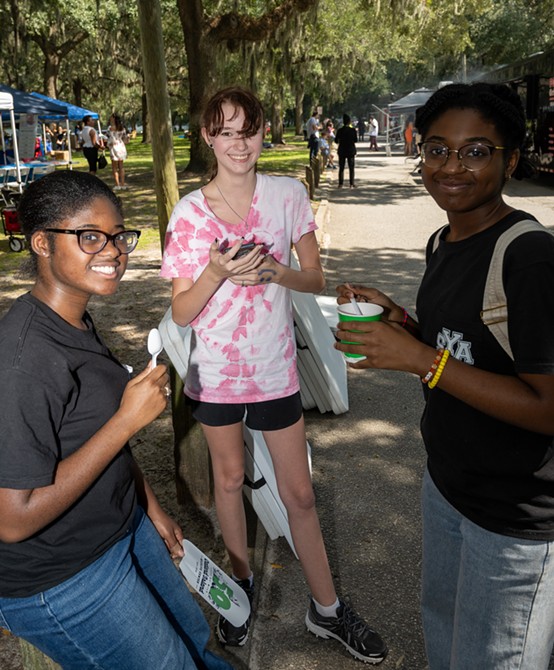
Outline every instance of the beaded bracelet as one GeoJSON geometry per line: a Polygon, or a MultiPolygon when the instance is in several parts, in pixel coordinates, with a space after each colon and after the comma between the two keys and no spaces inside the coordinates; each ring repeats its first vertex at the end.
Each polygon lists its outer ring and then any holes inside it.
{"type": "Polygon", "coordinates": [[[438,368],[431,381],[429,382],[428,387],[430,389],[434,388],[437,384],[443,372],[445,366],[450,354],[449,350],[445,349],[442,355],[438,368]]]}
{"type": "Polygon", "coordinates": [[[437,354],[431,367],[427,374],[421,379],[422,383],[426,384],[431,380],[435,373],[438,367],[444,353],[444,349],[439,349],[437,354]]]}

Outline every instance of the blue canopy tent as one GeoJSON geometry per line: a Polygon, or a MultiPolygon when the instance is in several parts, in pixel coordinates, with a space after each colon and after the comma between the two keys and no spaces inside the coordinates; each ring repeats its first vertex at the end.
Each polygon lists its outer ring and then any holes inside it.
{"type": "Polygon", "coordinates": [[[36,114],[41,117],[51,114],[57,114],[66,115],[66,109],[60,102],[49,99],[47,100],[42,100],[31,94],[17,90],[5,85],[0,84],[0,91],[11,95],[13,99],[13,109],[15,114],[36,114]]]}
{"type": "Polygon", "coordinates": [[[96,113],[81,107],[63,101],[57,100],[36,92],[32,92],[30,95],[39,99],[56,104],[65,108],[64,112],[60,114],[46,114],[43,118],[54,120],[68,118],[66,119],[81,121],[85,115],[88,115],[95,120],[99,119],[99,115],[96,113]]]}
{"type": "MultiPolygon", "coordinates": [[[[72,153],[71,142],[69,141],[70,135],[69,120],[76,121],[81,121],[87,115],[98,122],[99,133],[101,133],[99,122],[99,114],[73,104],[57,100],[36,92],[32,92],[31,95],[37,98],[49,102],[53,102],[66,108],[64,114],[49,114],[42,117],[45,120],[58,120],[65,119],[66,123],[66,129],[68,141],[69,161],[69,166],[72,170],[72,153]]],[[[46,140],[45,131],[43,125],[43,139],[44,145],[46,148],[46,140]]]]}

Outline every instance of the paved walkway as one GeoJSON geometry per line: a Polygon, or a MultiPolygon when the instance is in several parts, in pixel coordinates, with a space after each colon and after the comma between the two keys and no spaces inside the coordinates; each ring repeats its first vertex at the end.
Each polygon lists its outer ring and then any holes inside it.
{"type": "MultiPolygon", "coordinates": [[[[385,670],[422,670],[426,667],[419,612],[420,529],[419,486],[424,464],[424,454],[418,428],[422,404],[420,384],[414,376],[386,371],[349,371],[350,412],[341,416],[321,415],[316,409],[307,413],[307,428],[313,456],[313,477],[323,531],[339,593],[350,595],[358,611],[385,637],[390,649],[389,656],[379,667],[385,670]]],[[[423,251],[428,236],[444,222],[444,216],[426,193],[417,174],[412,174],[413,162],[398,156],[387,157],[382,153],[369,153],[362,143],[356,163],[357,189],[336,189],[337,170],[325,172],[328,204],[321,237],[328,295],[334,294],[335,285],[345,280],[379,286],[412,312],[424,260],[423,251]]],[[[263,581],[249,649],[232,652],[238,668],[254,670],[347,670],[364,667],[335,642],[319,640],[307,632],[303,623],[309,594],[298,562],[283,539],[268,543],[265,554],[259,551],[258,582],[263,581]]],[[[509,183],[510,203],[534,213],[544,224],[554,224],[554,190],[534,183],[509,183]]]]}

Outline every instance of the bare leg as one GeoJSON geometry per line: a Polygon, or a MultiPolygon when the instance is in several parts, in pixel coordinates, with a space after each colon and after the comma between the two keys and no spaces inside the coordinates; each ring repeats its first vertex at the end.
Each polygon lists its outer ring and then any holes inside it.
{"type": "Polygon", "coordinates": [[[119,184],[121,187],[125,187],[125,177],[124,162],[125,161],[122,160],[118,161],[119,177],[119,184]]]}
{"type": "Polygon", "coordinates": [[[323,606],[333,605],[337,597],[333,583],[316,509],[307,456],[304,422],[303,416],[298,422],[287,428],[281,430],[264,432],[264,437],[272,458],[280,495],[287,510],[294,543],[307,581],[313,597],[323,606]]]}
{"type": "Polygon", "coordinates": [[[116,161],[112,160],[112,172],[114,179],[116,188],[117,187],[119,186],[119,176],[118,165],[118,161],[116,161]]]}
{"type": "Polygon", "coordinates": [[[248,559],[246,521],[242,493],[244,477],[244,453],[243,430],[242,423],[218,427],[201,425],[207,441],[212,461],[216,510],[219,521],[224,542],[230,558],[234,576],[240,579],[246,579],[252,575],[248,559]]]}

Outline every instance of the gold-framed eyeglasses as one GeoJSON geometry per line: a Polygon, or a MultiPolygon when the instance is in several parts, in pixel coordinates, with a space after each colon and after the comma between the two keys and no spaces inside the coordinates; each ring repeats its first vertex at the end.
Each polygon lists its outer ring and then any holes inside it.
{"type": "Polygon", "coordinates": [[[425,165],[430,168],[439,168],[446,164],[451,153],[456,153],[458,160],[464,168],[470,171],[478,171],[483,169],[490,163],[494,151],[506,149],[506,147],[500,146],[493,146],[479,142],[469,143],[457,149],[452,149],[440,142],[426,141],[419,144],[422,160],[425,165]]]}
{"type": "Polygon", "coordinates": [[[125,254],[131,253],[136,247],[142,231],[134,230],[126,230],[113,234],[109,234],[99,230],[91,229],[74,229],[44,228],[46,232],[76,235],[80,249],[87,254],[95,254],[101,252],[109,242],[112,242],[120,253],[125,254]]]}

